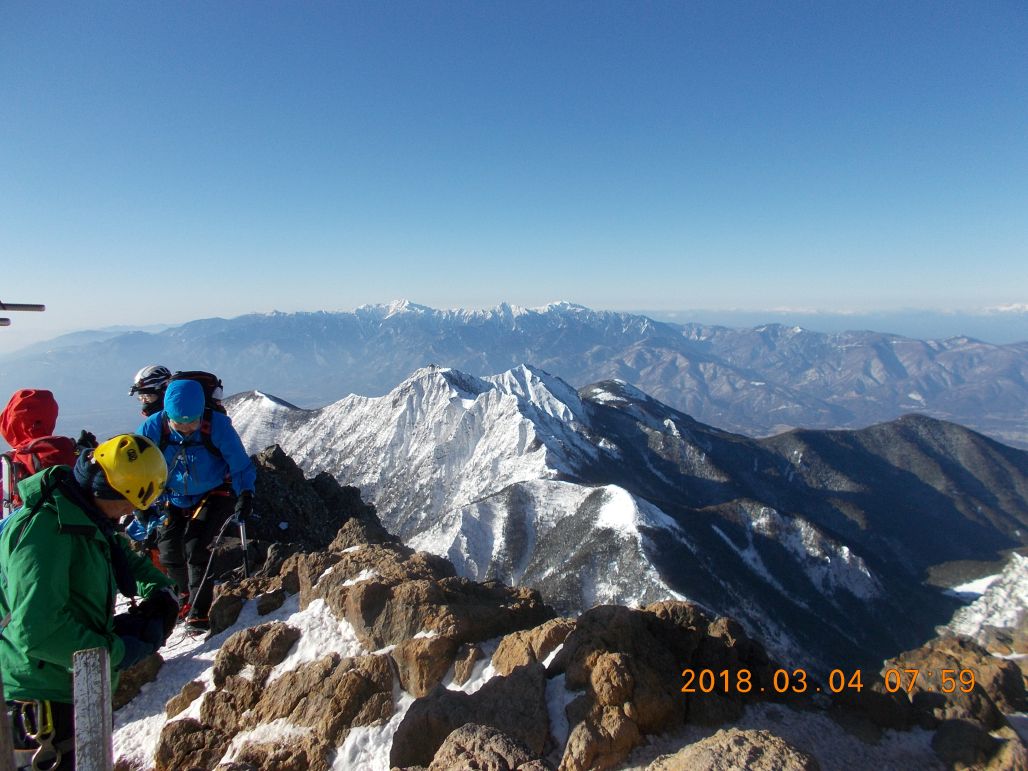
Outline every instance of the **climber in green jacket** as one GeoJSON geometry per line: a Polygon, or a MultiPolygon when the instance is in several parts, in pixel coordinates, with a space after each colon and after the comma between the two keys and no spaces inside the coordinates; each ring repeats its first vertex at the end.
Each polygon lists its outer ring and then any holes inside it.
{"type": "Polygon", "coordinates": [[[168,471],[160,449],[145,437],[127,434],[117,436],[80,455],[74,467],[56,466],[29,477],[17,485],[25,505],[5,522],[0,538],[0,613],[4,626],[0,635],[0,666],[8,709],[14,720],[15,746],[36,755],[35,762],[45,768],[74,769],[72,657],[77,650],[106,647],[110,654],[112,690],[117,686],[118,672],[147,657],[164,644],[175,624],[179,605],[170,580],[144,556],[131,550],[115,527],[118,520],[135,509],[146,510],[163,491],[168,471]],[[132,611],[115,616],[116,594],[145,598],[132,611]]]}

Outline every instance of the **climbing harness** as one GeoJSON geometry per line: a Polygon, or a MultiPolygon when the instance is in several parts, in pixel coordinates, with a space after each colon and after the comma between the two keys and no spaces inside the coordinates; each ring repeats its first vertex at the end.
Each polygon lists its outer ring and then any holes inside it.
{"type": "Polygon", "coordinates": [[[47,700],[37,700],[29,701],[15,700],[13,703],[17,712],[17,717],[25,737],[36,744],[35,748],[19,748],[14,751],[19,768],[29,767],[34,771],[50,771],[59,767],[63,755],[74,747],[74,737],[57,742],[54,741],[56,733],[51,702],[47,700]]]}

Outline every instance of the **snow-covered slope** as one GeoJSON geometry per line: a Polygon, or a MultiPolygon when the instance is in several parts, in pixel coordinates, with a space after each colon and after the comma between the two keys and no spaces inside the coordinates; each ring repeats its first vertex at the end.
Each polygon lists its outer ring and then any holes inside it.
{"type": "Polygon", "coordinates": [[[541,590],[548,600],[566,608],[586,608],[600,604],[621,604],[639,607],[667,598],[687,599],[664,582],[650,561],[649,553],[655,550],[653,539],[675,540],[688,550],[688,541],[675,521],[651,504],[614,485],[595,488],[565,481],[536,480],[515,483],[494,494],[447,512],[409,540],[412,547],[447,556],[461,574],[475,580],[498,579],[512,585],[532,586],[541,590]]]}
{"type": "Polygon", "coordinates": [[[1028,617],[1028,558],[1014,552],[1000,575],[990,582],[982,595],[969,605],[957,611],[947,627],[954,633],[979,638],[986,626],[1015,629],[1028,617]]]}
{"type": "Polygon", "coordinates": [[[233,399],[229,409],[250,452],[278,442],[308,473],[327,472],[373,501],[387,527],[415,546],[448,556],[468,577],[534,585],[562,611],[575,612],[599,603],[640,604],[667,597],[685,597],[743,621],[782,656],[803,663],[842,654],[871,657],[920,642],[951,615],[956,603],[921,585],[918,572],[943,559],[979,558],[990,549],[1010,546],[1027,518],[1022,491],[1028,488],[1028,456],[990,443],[958,427],[921,419],[861,432],[807,433],[760,442],[704,426],[622,381],[606,381],[576,391],[560,379],[532,366],[523,366],[483,379],[451,369],[423,367],[382,398],[351,396],[319,410],[298,410],[257,392],[233,399]],[[1014,487],[1001,491],[989,476],[990,496],[977,498],[984,484],[971,485],[966,474],[999,464],[1014,487]],[[950,508],[910,483],[923,471],[918,447],[929,441],[930,476],[923,483],[958,502],[950,508]],[[956,448],[976,462],[976,470],[951,473],[943,461],[956,448]],[[888,460],[889,432],[904,436],[902,460],[888,460]],[[905,631],[880,624],[891,612],[909,620],[905,631]],[[897,523],[895,506],[906,512],[897,523]]]}

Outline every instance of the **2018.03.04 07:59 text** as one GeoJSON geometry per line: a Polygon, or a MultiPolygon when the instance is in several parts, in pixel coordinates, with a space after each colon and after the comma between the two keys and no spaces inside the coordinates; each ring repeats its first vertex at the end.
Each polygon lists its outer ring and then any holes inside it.
{"type": "MultiPolygon", "coordinates": [[[[680,690],[684,693],[710,693],[714,692],[743,694],[756,693],[800,694],[810,692],[829,692],[837,694],[847,690],[859,692],[864,688],[862,672],[858,669],[848,672],[841,669],[831,669],[826,687],[813,683],[805,669],[777,669],[772,672],[770,684],[759,682],[751,670],[743,668],[735,670],[687,669],[682,671],[683,684],[680,690]]],[[[903,690],[910,694],[919,683],[922,690],[936,690],[943,693],[965,692],[970,693],[975,685],[975,672],[970,669],[938,669],[938,683],[934,678],[934,671],[922,671],[918,669],[886,669],[882,675],[885,692],[893,693],[903,690]]]]}

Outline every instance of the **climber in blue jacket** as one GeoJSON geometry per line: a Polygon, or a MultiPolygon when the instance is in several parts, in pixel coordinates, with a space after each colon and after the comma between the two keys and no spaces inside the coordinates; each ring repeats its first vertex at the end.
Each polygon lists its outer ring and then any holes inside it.
{"type": "Polygon", "coordinates": [[[252,513],[256,470],[228,416],[207,403],[203,387],[194,380],[172,380],[165,393],[163,410],[147,418],[137,431],[160,446],[168,467],[168,479],[164,501],[164,515],[157,543],[161,562],[183,595],[183,614],[189,627],[198,630],[209,629],[208,614],[213,597],[213,584],[210,579],[204,580],[210,556],[209,547],[229,517],[234,515],[244,523],[252,513]]]}

